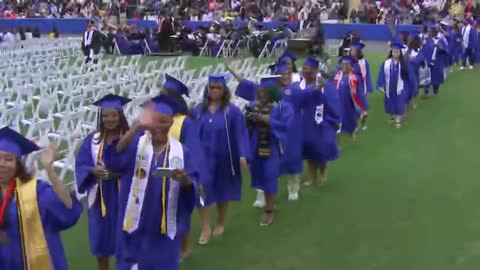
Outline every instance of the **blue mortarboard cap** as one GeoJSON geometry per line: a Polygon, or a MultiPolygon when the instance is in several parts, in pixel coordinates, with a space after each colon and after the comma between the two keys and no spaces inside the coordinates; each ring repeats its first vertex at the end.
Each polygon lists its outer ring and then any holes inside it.
{"type": "Polygon", "coordinates": [[[107,95],[103,97],[92,104],[103,109],[113,108],[118,109],[123,109],[123,106],[131,101],[131,99],[125,97],[112,94],[107,94],[107,95]]]}
{"type": "Polygon", "coordinates": [[[235,94],[237,96],[249,101],[254,101],[256,97],[256,94],[258,89],[258,85],[255,83],[251,81],[247,80],[243,80],[243,81],[239,83],[236,89],[235,94]]]}
{"type": "Polygon", "coordinates": [[[304,66],[309,66],[314,68],[317,69],[319,68],[319,61],[313,57],[308,57],[304,62],[304,66]]]}
{"type": "Polygon", "coordinates": [[[355,43],[354,43],[350,46],[353,48],[361,50],[362,49],[365,47],[365,44],[361,42],[357,42],[355,43]]]}
{"type": "Polygon", "coordinates": [[[392,43],[391,47],[393,48],[391,49],[400,50],[404,47],[403,44],[396,42],[394,43],[392,43]]]}
{"type": "Polygon", "coordinates": [[[351,64],[352,65],[357,61],[352,57],[348,55],[344,55],[346,56],[342,56],[339,60],[339,64],[342,64],[343,62],[347,62],[351,64]]]}
{"type": "Polygon", "coordinates": [[[152,97],[152,101],[155,105],[154,110],[155,112],[172,116],[175,114],[175,103],[172,99],[165,95],[160,95],[153,98],[152,97]]]}
{"type": "Polygon", "coordinates": [[[277,86],[278,84],[277,79],[281,76],[277,75],[268,75],[260,78],[260,87],[262,88],[266,88],[274,86],[277,86]]]}
{"type": "Polygon", "coordinates": [[[226,79],[228,76],[228,74],[223,73],[219,73],[217,74],[213,74],[209,75],[208,80],[209,83],[217,83],[226,84],[226,79]]]}
{"type": "Polygon", "coordinates": [[[189,96],[188,87],[183,83],[179,80],[173,77],[168,74],[165,74],[165,81],[163,87],[169,89],[177,91],[180,95],[186,95],[188,98],[189,96]]]}
{"type": "Polygon", "coordinates": [[[0,129],[0,151],[6,152],[12,154],[14,154],[17,158],[21,158],[23,156],[39,150],[39,148],[36,144],[29,140],[19,133],[8,127],[3,127],[5,128],[0,129]]]}
{"type": "Polygon", "coordinates": [[[281,74],[287,73],[289,71],[288,66],[284,63],[280,63],[276,65],[275,72],[276,75],[281,74]]]}
{"type": "Polygon", "coordinates": [[[283,63],[285,63],[287,61],[295,62],[297,59],[294,55],[288,52],[286,52],[280,57],[278,62],[283,63]]]}

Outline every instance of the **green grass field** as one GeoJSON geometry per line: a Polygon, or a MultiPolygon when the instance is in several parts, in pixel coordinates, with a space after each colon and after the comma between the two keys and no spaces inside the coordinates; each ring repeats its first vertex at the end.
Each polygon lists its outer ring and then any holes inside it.
{"type": "MultiPolygon", "coordinates": [[[[316,188],[302,189],[300,201],[291,203],[287,201],[286,179],[281,180],[282,189],[279,195],[279,210],[274,224],[269,228],[258,227],[259,210],[251,207],[256,193],[249,186],[249,179],[245,175],[243,201],[232,205],[225,234],[222,238],[212,240],[206,248],[195,244],[199,236],[198,215],[194,213],[193,220],[192,244],[194,248],[192,256],[182,265],[182,269],[209,270],[292,270],[300,269],[349,270],[431,270],[475,270],[480,266],[480,206],[479,201],[480,183],[478,175],[480,146],[478,142],[479,127],[477,118],[480,112],[476,103],[480,98],[478,69],[474,71],[463,71],[450,74],[438,97],[421,101],[400,131],[388,125],[383,109],[383,96],[378,92],[369,97],[371,107],[368,130],[360,134],[357,143],[343,145],[341,157],[330,165],[328,185],[322,189],[316,188]]],[[[62,235],[71,270],[96,269],[95,259],[89,253],[86,216],[84,215],[77,226],[62,235]]],[[[376,82],[377,69],[385,54],[372,54],[367,57],[372,68],[372,80],[376,82]]],[[[187,65],[192,68],[214,63],[214,59],[192,58],[187,65]]]]}

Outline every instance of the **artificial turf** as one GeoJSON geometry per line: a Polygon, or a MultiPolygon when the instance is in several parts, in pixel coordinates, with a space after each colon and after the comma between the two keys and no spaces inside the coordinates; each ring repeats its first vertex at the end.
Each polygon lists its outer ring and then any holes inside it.
{"type": "MultiPolygon", "coordinates": [[[[477,204],[479,200],[480,182],[478,175],[480,146],[478,136],[480,129],[477,118],[480,113],[477,104],[479,97],[480,74],[477,69],[450,73],[446,83],[441,89],[438,97],[419,101],[418,108],[410,113],[408,120],[401,129],[396,129],[388,124],[383,108],[383,96],[378,91],[369,97],[370,107],[368,130],[359,134],[357,143],[344,142],[340,159],[329,165],[328,185],[322,189],[315,187],[302,189],[300,202],[287,202],[286,178],[281,180],[281,191],[278,198],[279,211],[272,226],[265,228],[258,225],[260,210],[251,207],[256,193],[249,186],[249,176],[244,176],[243,201],[231,205],[225,234],[221,238],[212,240],[205,248],[195,244],[199,235],[198,214],[193,214],[192,235],[193,255],[181,265],[181,269],[210,270],[266,270],[315,269],[338,270],[424,270],[428,269],[443,270],[475,270],[480,266],[480,208],[477,204]]],[[[74,270],[96,269],[96,263],[89,251],[86,214],[76,226],[62,234],[70,268],[74,270]]],[[[372,79],[375,85],[378,68],[385,54],[367,54],[372,70],[372,79]]],[[[215,63],[215,59],[191,58],[187,64],[191,69],[215,63]]]]}

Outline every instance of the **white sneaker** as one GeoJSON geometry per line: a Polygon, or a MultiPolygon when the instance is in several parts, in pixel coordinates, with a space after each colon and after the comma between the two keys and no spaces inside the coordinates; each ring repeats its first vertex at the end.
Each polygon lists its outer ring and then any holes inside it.
{"type": "Polygon", "coordinates": [[[471,71],[473,68],[473,66],[471,65],[468,67],[471,71]]]}
{"type": "Polygon", "coordinates": [[[298,192],[292,193],[294,192],[290,193],[289,192],[288,199],[290,201],[294,201],[299,200],[299,194],[298,192]]]}
{"type": "Polygon", "coordinates": [[[462,66],[461,65],[460,70],[464,70],[466,68],[462,66]]]}
{"type": "Polygon", "coordinates": [[[257,190],[257,196],[256,200],[253,205],[253,207],[258,208],[264,208],[266,203],[265,204],[265,199],[263,191],[257,190]]]}
{"type": "Polygon", "coordinates": [[[289,180],[291,181],[288,186],[288,200],[291,201],[295,201],[299,199],[299,183],[296,183],[295,180],[289,180]]]}

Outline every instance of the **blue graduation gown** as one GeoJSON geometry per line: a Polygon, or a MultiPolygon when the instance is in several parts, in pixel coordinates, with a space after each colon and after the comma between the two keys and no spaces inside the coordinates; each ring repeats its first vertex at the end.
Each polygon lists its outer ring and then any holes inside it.
{"type": "Polygon", "coordinates": [[[445,79],[444,68],[446,67],[448,60],[448,53],[447,55],[448,45],[446,40],[442,38],[438,39],[438,44],[436,45],[433,38],[428,38],[424,47],[424,52],[426,60],[430,67],[431,73],[431,84],[437,86],[443,83],[445,79]],[[435,46],[437,49],[437,51],[435,59],[433,59],[433,55],[435,46]]]}
{"type": "Polygon", "coordinates": [[[341,117],[340,100],[338,92],[334,83],[329,80],[322,91],[317,90],[316,87],[305,89],[306,94],[304,101],[304,119],[303,123],[304,135],[303,153],[306,160],[314,160],[318,165],[323,165],[338,158],[340,154],[337,141],[337,131],[341,123],[341,117]]]}
{"type": "MultiPolygon", "coordinates": [[[[89,240],[91,254],[97,257],[106,257],[115,255],[116,241],[116,230],[118,219],[118,201],[119,179],[107,179],[102,181],[101,180],[103,198],[107,210],[105,217],[102,217],[100,188],[98,188],[96,199],[93,206],[89,208],[87,212],[88,216],[89,240]]],[[[92,169],[96,167],[96,160],[93,160],[91,148],[92,141],[94,134],[90,134],[83,142],[77,154],[75,164],[75,177],[79,193],[84,193],[89,191],[98,181],[96,177],[91,173],[92,169]]],[[[111,144],[104,143],[103,156],[104,158],[108,148],[115,148],[118,141],[111,144]]]]}
{"type": "Polygon", "coordinates": [[[288,143],[288,133],[295,121],[294,115],[294,111],[290,104],[284,101],[280,101],[277,106],[274,107],[270,113],[270,123],[271,133],[270,144],[271,154],[267,157],[259,157],[257,148],[258,140],[257,126],[256,125],[249,131],[250,139],[250,143],[252,151],[252,159],[250,164],[251,176],[251,185],[253,188],[261,190],[268,194],[276,194],[278,191],[278,180],[281,170],[281,157],[283,150],[282,150],[288,143]]]}
{"type": "Polygon", "coordinates": [[[218,203],[241,200],[242,182],[240,163],[240,158],[244,157],[248,159],[249,149],[248,137],[245,119],[243,114],[238,107],[233,104],[229,104],[223,111],[220,107],[213,114],[209,110],[201,111],[201,105],[196,106],[191,112],[194,119],[196,119],[199,131],[201,144],[206,162],[205,167],[207,171],[203,173],[201,182],[205,192],[205,206],[218,203]]]}
{"type": "MultiPolygon", "coordinates": [[[[186,117],[182,125],[180,137],[179,141],[183,144],[189,149],[191,153],[196,153],[191,159],[198,171],[199,175],[198,181],[200,181],[204,178],[201,176],[206,173],[205,167],[207,163],[207,161],[204,156],[203,150],[201,145],[199,132],[198,131],[198,127],[195,121],[191,117],[186,117]]],[[[193,207],[191,212],[186,212],[186,211],[179,213],[181,214],[180,221],[177,233],[179,236],[189,232],[191,227],[191,215],[193,211],[193,207]]],[[[201,184],[201,182],[198,183],[201,184]]]]}
{"type": "Polygon", "coordinates": [[[282,91],[282,100],[289,103],[289,104],[293,110],[293,115],[294,121],[291,128],[288,130],[287,139],[288,143],[284,147],[284,154],[282,155],[281,172],[283,174],[288,174],[292,175],[301,174],[303,170],[302,140],[302,97],[303,91],[300,87],[298,82],[284,88],[282,91]]]}
{"type": "Polygon", "coordinates": [[[450,57],[450,61],[449,64],[451,65],[461,60],[462,55],[463,51],[462,36],[460,31],[453,30],[449,30],[447,38],[448,42],[448,48],[450,57]]]}
{"type": "Polygon", "coordinates": [[[386,77],[384,69],[385,63],[384,61],[380,67],[377,82],[377,88],[381,88],[385,90],[384,103],[385,112],[390,115],[403,115],[405,111],[406,97],[406,88],[409,81],[405,78],[399,78],[399,69],[401,68],[401,64],[392,62],[392,66],[390,68],[390,83],[388,89],[386,89],[386,77]],[[400,94],[397,94],[397,84],[399,79],[404,79],[404,89],[401,89],[400,94]],[[387,98],[387,91],[389,96],[387,98]]]}
{"type": "MultiPolygon", "coordinates": [[[[40,217],[43,227],[45,238],[48,246],[52,264],[55,270],[67,270],[68,266],[60,236],[60,232],[74,226],[78,220],[82,211],[82,204],[72,195],[73,206],[69,210],[59,198],[49,183],[41,180],[37,180],[37,197],[40,217]]],[[[24,269],[24,265],[21,238],[19,227],[18,213],[16,201],[13,196],[6,210],[6,224],[0,230],[6,233],[9,240],[8,245],[0,244],[0,268],[3,270],[20,270],[24,269]]]]}
{"type": "Polygon", "coordinates": [[[425,63],[425,60],[422,48],[416,51],[417,54],[415,56],[414,51],[413,53],[411,49],[408,49],[405,57],[409,60],[408,61],[409,83],[408,95],[407,100],[410,101],[414,96],[415,98],[418,94],[418,90],[420,83],[420,78],[419,76],[421,64],[425,63]]]}
{"type": "MultiPolygon", "coordinates": [[[[172,240],[167,235],[161,234],[162,200],[162,196],[161,192],[163,187],[162,178],[153,174],[157,166],[163,166],[164,152],[158,159],[160,164],[156,164],[152,157],[152,165],[150,168],[149,181],[146,190],[138,228],[134,233],[129,233],[123,230],[123,222],[135,168],[135,162],[139,139],[142,134],[140,132],[137,137],[130,143],[129,148],[112,159],[110,153],[105,158],[105,162],[106,166],[115,172],[122,174],[121,181],[121,187],[119,195],[119,230],[116,256],[117,266],[117,270],[129,270],[134,265],[138,263],[139,269],[146,270],[154,270],[158,269],[173,270],[179,269],[179,258],[180,242],[178,236],[172,240]]],[[[194,187],[181,188],[177,204],[177,235],[178,235],[184,215],[192,212],[197,199],[198,177],[198,170],[192,160],[192,154],[187,147],[183,145],[184,157],[184,167],[190,178],[194,187]]],[[[166,190],[169,191],[170,181],[167,182],[166,190]]],[[[167,199],[166,201],[166,209],[169,207],[167,199]]]]}
{"type": "Polygon", "coordinates": [[[362,86],[359,82],[358,74],[352,73],[347,75],[343,74],[340,79],[338,72],[334,79],[337,86],[337,90],[339,93],[341,107],[341,113],[342,123],[341,132],[343,133],[352,134],[356,129],[358,120],[363,112],[367,110],[366,105],[366,96],[362,86]]]}

